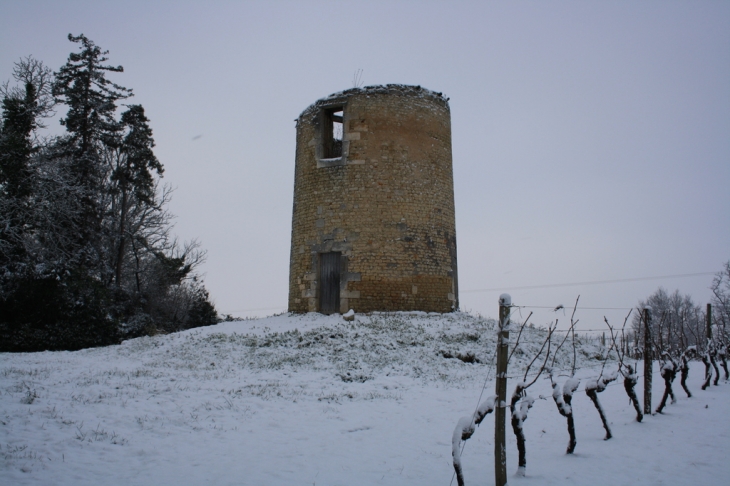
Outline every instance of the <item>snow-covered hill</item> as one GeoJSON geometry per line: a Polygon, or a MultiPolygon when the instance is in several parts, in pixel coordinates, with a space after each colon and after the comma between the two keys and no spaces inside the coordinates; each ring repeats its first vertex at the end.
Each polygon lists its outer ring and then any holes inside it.
{"type": "MultiPolygon", "coordinates": [[[[472,414],[487,380],[485,396],[493,393],[495,321],[464,314],[395,314],[357,316],[355,322],[314,314],[232,322],[176,334],[131,340],[117,346],[71,352],[0,354],[0,484],[225,485],[336,485],[340,484],[449,485],[452,479],[451,436],[459,417],[472,414]]],[[[508,468],[511,484],[558,485],[725,484],[730,471],[727,455],[730,450],[730,384],[723,382],[701,392],[702,363],[693,362],[689,382],[695,397],[687,398],[676,383],[677,403],[638,424],[621,384],[614,382],[600,397],[612,426],[614,438],[606,442],[598,413],[580,387],[573,401],[578,441],[576,455],[565,455],[568,438],[565,422],[551,399],[549,381],[541,378],[529,391],[538,398],[525,423],[527,442],[527,477],[515,477],[517,454],[514,437],[508,433],[508,468]]],[[[462,457],[467,484],[493,484],[493,418],[490,414],[467,444],[462,457]]],[[[545,330],[526,328],[510,365],[509,393],[521,377],[516,378],[543,341],[545,330]]],[[[602,349],[591,342],[578,347],[578,377],[597,376],[602,349]]],[[[569,367],[573,349],[563,348],[555,368],[569,367]]],[[[662,384],[655,372],[655,407],[661,397],[662,384]]]]}

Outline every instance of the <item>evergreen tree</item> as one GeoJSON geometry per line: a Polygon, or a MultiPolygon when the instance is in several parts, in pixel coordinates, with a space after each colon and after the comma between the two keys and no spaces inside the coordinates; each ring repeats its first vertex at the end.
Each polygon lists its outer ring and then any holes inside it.
{"type": "Polygon", "coordinates": [[[79,176],[94,176],[97,172],[99,143],[109,142],[118,129],[118,123],[115,119],[116,101],[132,97],[132,90],[122,87],[106,79],[106,72],[123,72],[123,67],[106,65],[108,51],[103,51],[84,35],[75,36],[68,34],[69,41],[81,44],[79,53],[71,53],[66,63],[56,74],[56,79],[52,89],[57,101],[66,104],[69,108],[66,117],[61,120],[61,124],[66,127],[69,137],[67,142],[78,166],[79,176]]]}
{"type": "Polygon", "coordinates": [[[123,338],[158,332],[170,332],[217,322],[214,305],[194,270],[206,257],[195,241],[181,245],[171,235],[171,215],[165,210],[172,190],[158,184],[164,168],[153,152],[154,138],[142,105],[129,105],[117,120],[117,102],[132,95],[132,91],[106,80],[106,74],[121,72],[123,68],[107,65],[106,53],[85,36],[68,36],[69,40],[80,45],[52,80],[51,71],[28,57],[14,75],[23,87],[0,86],[2,117],[0,125],[0,351],[31,351],[41,349],[72,349],[109,344],[123,338]],[[65,136],[40,143],[36,131],[53,108],[54,101],[68,105],[68,112],[61,122],[68,132],[65,136]]]}
{"type": "Polygon", "coordinates": [[[34,124],[32,106],[35,96],[35,88],[31,83],[27,83],[25,97],[14,96],[7,94],[2,98],[2,123],[0,127],[0,209],[2,213],[0,224],[0,265],[7,270],[8,265],[24,257],[23,246],[21,242],[25,216],[25,206],[24,201],[30,193],[30,181],[29,160],[33,149],[31,139],[34,124]]]}
{"type": "Polygon", "coordinates": [[[36,90],[32,83],[26,83],[24,97],[11,96],[4,96],[2,102],[2,126],[0,133],[0,186],[5,194],[14,198],[20,198],[28,195],[30,182],[28,164],[33,148],[31,137],[35,125],[34,108],[37,103],[36,98],[36,90]]]}
{"type": "Polygon", "coordinates": [[[35,130],[43,126],[42,119],[53,112],[53,102],[49,92],[52,79],[51,70],[30,56],[16,63],[12,75],[21,86],[11,88],[8,82],[0,87],[2,118],[0,125],[0,295],[3,295],[8,279],[27,256],[25,241],[34,226],[33,215],[34,208],[33,197],[35,180],[31,157],[40,149],[35,142],[35,130]]]}
{"type": "Polygon", "coordinates": [[[86,190],[81,200],[84,224],[77,241],[84,269],[95,277],[102,278],[105,272],[103,250],[100,246],[103,215],[103,198],[105,191],[105,167],[100,155],[106,146],[113,145],[121,128],[115,118],[116,102],[132,96],[132,91],[116,84],[106,78],[107,73],[123,72],[123,67],[106,65],[108,51],[103,51],[84,35],[75,36],[68,34],[69,41],[80,44],[80,53],[71,53],[66,63],[56,74],[53,91],[56,101],[68,105],[68,112],[60,123],[67,128],[68,136],[60,143],[62,155],[70,157],[72,161],[71,169],[74,182],[86,190]]]}
{"type": "Polygon", "coordinates": [[[31,171],[29,165],[31,155],[37,148],[34,144],[34,134],[37,128],[44,127],[41,119],[53,113],[53,103],[51,92],[52,72],[41,63],[30,56],[15,63],[12,76],[21,86],[11,88],[8,82],[0,87],[2,111],[2,123],[0,123],[0,191],[14,199],[29,196],[31,171]]]}

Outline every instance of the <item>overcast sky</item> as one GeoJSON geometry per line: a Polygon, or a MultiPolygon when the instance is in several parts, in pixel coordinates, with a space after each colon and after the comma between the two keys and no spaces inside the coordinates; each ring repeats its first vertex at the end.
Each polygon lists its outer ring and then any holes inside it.
{"type": "MultiPolygon", "coordinates": [[[[619,309],[578,311],[583,329],[601,327],[604,313],[614,322],[660,286],[688,294],[703,306],[709,299],[712,274],[592,285],[553,286],[559,284],[716,272],[730,257],[730,1],[493,2],[363,1],[359,2],[271,1],[186,2],[180,1],[0,1],[0,80],[9,80],[14,61],[31,54],[56,71],[77,48],[66,35],[82,33],[109,52],[110,62],[125,69],[109,78],[135,92],[132,102],[144,105],[156,138],[156,154],[165,167],[164,181],[177,188],[170,210],[177,215],[176,232],[183,239],[198,238],[208,253],[205,282],[220,312],[241,316],[269,314],[286,309],[295,148],[295,118],[317,99],[353,86],[353,75],[361,68],[363,85],[398,83],[420,85],[450,97],[461,308],[495,317],[500,290],[508,289],[517,305],[571,307],[579,293],[581,306],[619,309]]],[[[537,324],[568,316],[535,308],[537,324]]]]}

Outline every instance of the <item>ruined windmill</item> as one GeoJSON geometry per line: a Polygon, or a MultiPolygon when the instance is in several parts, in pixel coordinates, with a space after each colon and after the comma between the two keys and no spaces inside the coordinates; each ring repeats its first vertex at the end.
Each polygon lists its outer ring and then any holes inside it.
{"type": "Polygon", "coordinates": [[[451,142],[450,113],[448,98],[419,86],[388,85],[350,89],[319,100],[306,109],[297,120],[296,158],[289,287],[289,312],[343,313],[351,308],[358,312],[383,311],[408,311],[447,312],[458,309],[457,258],[451,142]]]}

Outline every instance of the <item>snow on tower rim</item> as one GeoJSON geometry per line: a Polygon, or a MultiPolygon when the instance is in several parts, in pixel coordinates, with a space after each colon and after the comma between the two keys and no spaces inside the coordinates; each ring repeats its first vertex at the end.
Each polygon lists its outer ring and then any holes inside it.
{"type": "Polygon", "coordinates": [[[423,87],[419,85],[391,84],[386,84],[352,88],[334,93],[318,100],[308,107],[300,114],[299,118],[309,115],[316,115],[319,109],[324,105],[328,105],[343,101],[350,97],[355,96],[396,95],[428,98],[443,103],[447,110],[449,109],[448,98],[441,92],[436,92],[423,87]]]}

